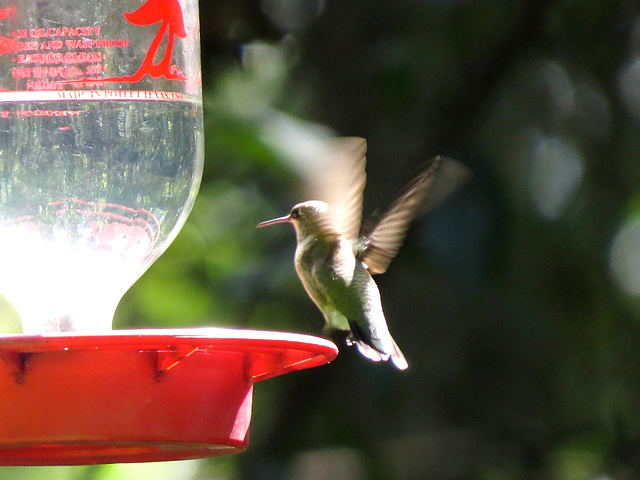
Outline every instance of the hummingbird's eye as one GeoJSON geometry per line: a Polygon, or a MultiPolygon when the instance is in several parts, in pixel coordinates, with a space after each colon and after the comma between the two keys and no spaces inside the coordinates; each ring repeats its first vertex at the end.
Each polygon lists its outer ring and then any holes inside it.
{"type": "Polygon", "coordinates": [[[299,218],[300,214],[300,210],[297,208],[296,208],[292,210],[290,216],[293,219],[295,219],[299,218]]]}

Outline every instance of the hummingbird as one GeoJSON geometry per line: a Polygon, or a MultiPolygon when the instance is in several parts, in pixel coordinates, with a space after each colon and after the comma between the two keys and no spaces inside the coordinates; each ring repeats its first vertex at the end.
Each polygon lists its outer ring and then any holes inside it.
{"type": "Polygon", "coordinates": [[[316,199],[296,204],[287,215],[259,223],[258,228],[284,223],[293,224],[297,242],[294,258],[295,270],[309,296],[323,314],[326,328],[348,331],[346,345],[355,345],[361,354],[373,361],[391,361],[400,370],[408,369],[408,362],[390,333],[383,310],[379,289],[372,276],[384,273],[400,248],[410,223],[424,200],[433,181],[435,172],[441,162],[441,157],[436,157],[425,164],[386,211],[374,220],[361,225],[364,187],[366,182],[366,142],[363,138],[350,137],[333,140],[331,160],[315,170],[315,175],[310,188],[316,199]]]}

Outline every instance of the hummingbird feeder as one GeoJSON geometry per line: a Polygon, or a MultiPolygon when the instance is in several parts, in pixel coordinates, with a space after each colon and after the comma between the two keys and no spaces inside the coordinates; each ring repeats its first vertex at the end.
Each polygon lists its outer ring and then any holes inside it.
{"type": "Polygon", "coordinates": [[[283,374],[324,364],[334,359],[338,349],[328,340],[297,334],[227,329],[112,330],[113,313],[125,292],[166,249],[187,219],[196,197],[203,169],[203,125],[197,0],[96,0],[91,2],[23,0],[0,10],[0,292],[18,309],[24,334],[0,334],[0,465],[61,465],[180,460],[236,453],[246,449],[249,435],[254,383],[283,374]]]}
{"type": "Polygon", "coordinates": [[[185,329],[181,330],[131,330],[99,335],[62,334],[30,335],[7,335],[0,337],[0,423],[0,465],[52,465],[158,461],[200,458],[242,452],[248,445],[254,383],[289,372],[321,365],[335,358],[338,350],[330,341],[298,334],[221,329],[185,329]]]}

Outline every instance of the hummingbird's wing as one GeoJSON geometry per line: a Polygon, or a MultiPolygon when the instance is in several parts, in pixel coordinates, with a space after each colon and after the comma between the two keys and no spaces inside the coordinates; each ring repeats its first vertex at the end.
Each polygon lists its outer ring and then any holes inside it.
{"type": "Polygon", "coordinates": [[[391,261],[395,256],[403,241],[410,223],[423,202],[434,179],[435,172],[441,162],[441,157],[435,157],[426,164],[417,175],[405,188],[400,196],[380,218],[370,231],[362,236],[359,245],[358,257],[367,267],[371,274],[380,274],[386,271],[391,261]]]}
{"type": "Polygon", "coordinates": [[[324,201],[330,206],[332,215],[331,220],[336,231],[350,240],[355,241],[358,237],[362,216],[363,191],[366,181],[365,165],[366,161],[366,140],[356,137],[335,138],[328,142],[328,154],[318,162],[311,180],[308,182],[307,193],[312,199],[324,201]]]}
{"type": "Polygon", "coordinates": [[[330,205],[333,216],[329,219],[328,230],[340,233],[354,242],[358,237],[362,215],[362,194],[366,180],[365,168],[366,140],[354,137],[337,138],[334,132],[277,112],[271,112],[266,123],[262,127],[262,137],[267,144],[273,147],[304,180],[306,197],[310,200],[320,200],[330,205]]]}

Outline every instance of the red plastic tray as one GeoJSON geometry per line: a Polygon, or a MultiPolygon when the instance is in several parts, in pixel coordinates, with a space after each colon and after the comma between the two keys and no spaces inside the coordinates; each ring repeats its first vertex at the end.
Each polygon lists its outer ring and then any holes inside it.
{"type": "Polygon", "coordinates": [[[322,365],[334,359],[339,351],[330,341],[310,336],[286,333],[227,329],[187,329],[183,330],[135,330],[113,331],[103,335],[60,334],[0,336],[0,465],[66,465],[191,459],[241,452],[248,444],[254,382],[290,372],[322,365]]]}

